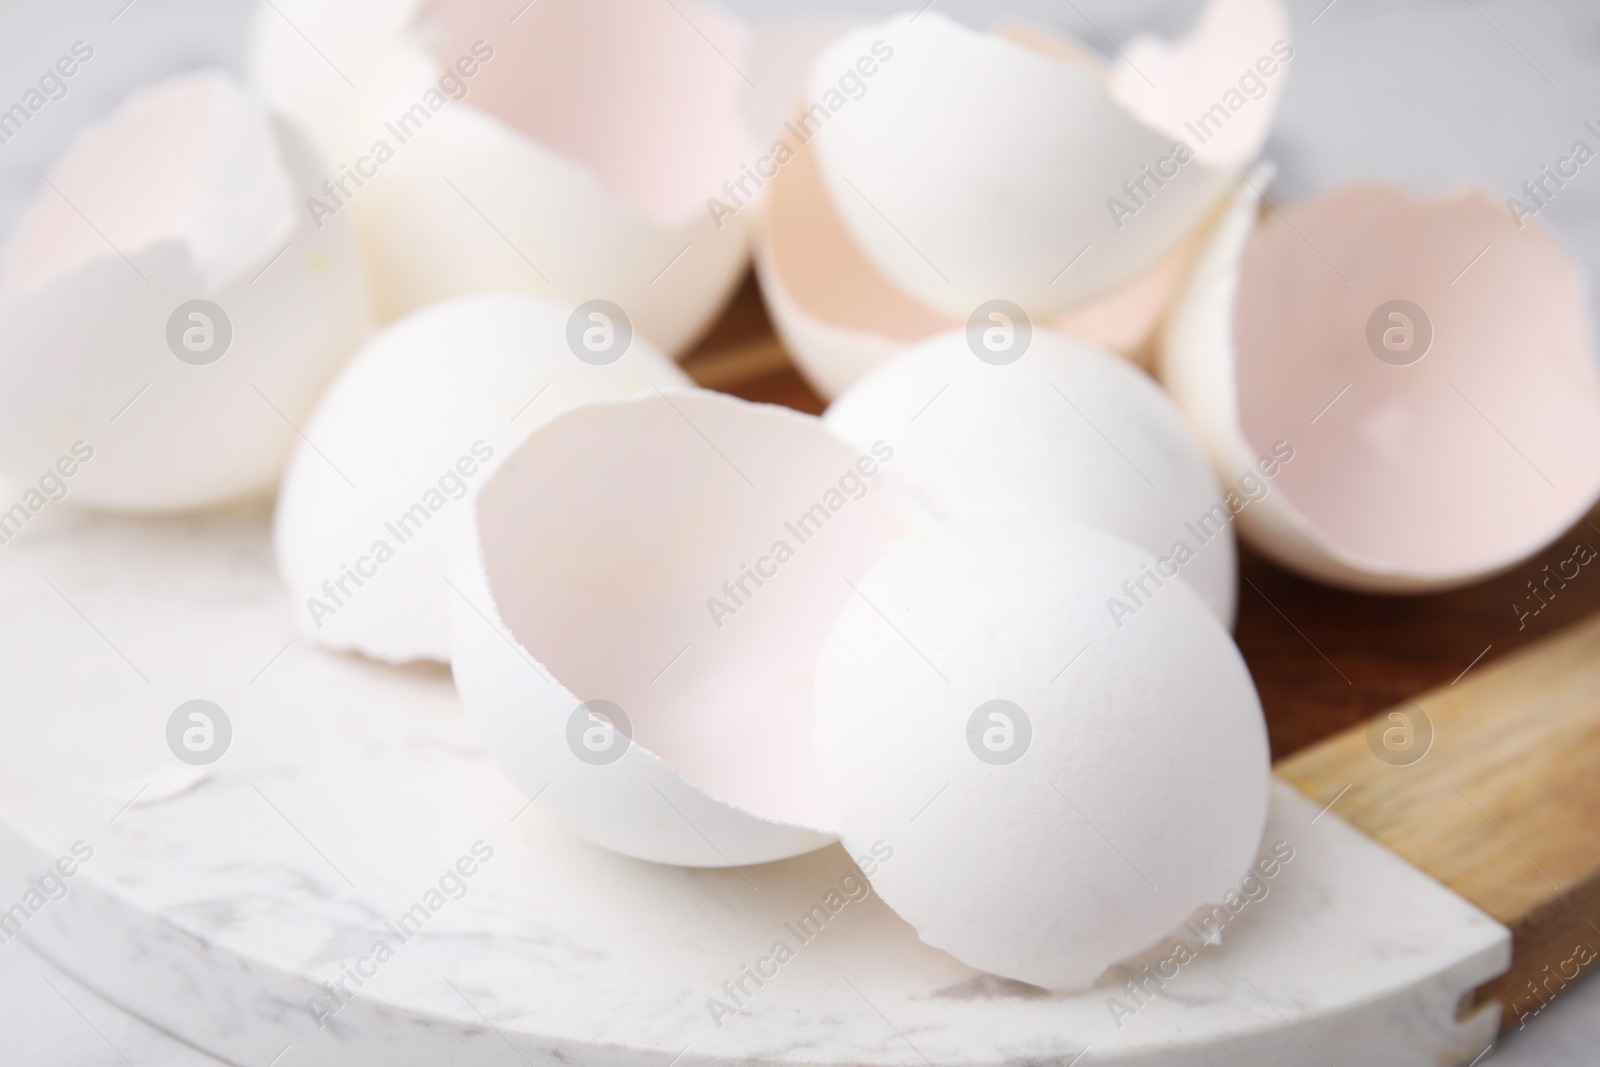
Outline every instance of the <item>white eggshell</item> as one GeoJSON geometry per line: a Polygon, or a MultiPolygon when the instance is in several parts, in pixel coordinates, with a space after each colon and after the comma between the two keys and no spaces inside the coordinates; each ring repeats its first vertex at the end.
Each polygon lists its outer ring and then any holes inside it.
{"type": "Polygon", "coordinates": [[[1245,665],[1215,617],[1184,583],[1170,582],[1118,626],[1106,609],[1124,575],[1138,574],[1151,558],[1107,533],[1060,521],[992,520],[949,524],[909,537],[886,553],[839,618],[817,662],[816,738],[826,788],[844,844],[856,855],[880,841],[891,852],[869,879],[886,903],[916,928],[921,939],[985,971],[1055,990],[1084,990],[1110,965],[1159,942],[1203,904],[1221,902],[1251,867],[1265,824],[1270,759],[1260,706],[1245,665]],[[996,699],[1013,707],[979,710],[996,699]]]}
{"type": "MultiPolygon", "coordinates": [[[[868,259],[845,230],[824,189],[812,147],[803,147],[769,184],[764,224],[756,243],[755,264],[766,306],[779,336],[807,382],[826,399],[840,395],[864,375],[913,344],[964,324],[920,303],[894,286],[868,259]]],[[[1205,244],[1208,226],[1197,227],[1149,270],[1106,294],[1069,311],[1055,322],[1057,329],[1128,357],[1143,367],[1153,361],[1159,328],[1205,244]]]]}
{"type": "Polygon", "coordinates": [[[1236,136],[1238,147],[1181,165],[1131,216],[1116,216],[1109,201],[1190,135],[1171,119],[1204,111],[1224,84],[1204,56],[1216,48],[1216,23],[1237,35],[1224,56],[1267,54],[1285,24],[1277,0],[1266,3],[1271,17],[1254,17],[1263,0],[1214,0],[1194,37],[1161,53],[1175,75],[1146,98],[1123,99],[1120,76],[1004,36],[975,33],[930,10],[849,33],[823,53],[814,67],[800,129],[814,133],[822,177],[847,230],[887,279],[920,302],[964,321],[980,303],[1003,296],[1043,322],[1112,289],[1154,265],[1203,219],[1258,148],[1274,100],[1251,102],[1260,118],[1236,136]],[[846,71],[866,88],[846,97],[839,82],[846,71]],[[870,80],[854,75],[862,56],[878,65],[870,80]]]}
{"type": "Polygon", "coordinates": [[[427,0],[259,0],[251,14],[246,43],[245,66],[251,81],[275,112],[291,120],[308,134],[325,167],[343,160],[373,85],[402,32],[415,21],[427,0]]]}
{"type": "Polygon", "coordinates": [[[296,616],[306,637],[327,647],[356,650],[380,660],[449,659],[449,575],[453,546],[471,498],[510,452],[541,425],[580,404],[691,385],[675,364],[638,337],[617,361],[600,367],[581,360],[570,350],[567,333],[573,308],[526,295],[487,294],[446,300],[396,322],[372,339],[339,375],[305,426],[306,437],[288,468],[277,508],[275,538],[281,571],[297,606],[296,616]]]}
{"type": "Polygon", "coordinates": [[[70,499],[96,506],[153,512],[206,506],[272,487],[288,457],[299,423],[328,379],[359,342],[367,326],[364,275],[353,231],[343,219],[315,227],[299,204],[316,180],[316,166],[298,133],[268,117],[262,105],[224,73],[206,71],[139,91],[106,121],[83,134],[53,172],[10,241],[0,269],[0,463],[17,478],[32,482],[80,443],[93,453],[67,483],[70,499]],[[193,300],[208,300],[215,308],[182,309],[193,300]]]}
{"type": "Polygon", "coordinates": [[[1376,184],[1345,187],[1258,222],[1256,188],[1242,185],[1167,327],[1162,377],[1193,423],[1220,471],[1235,470],[1275,451],[1283,462],[1271,495],[1241,512],[1241,533],[1258,549],[1288,567],[1333,584],[1380,593],[1447,589],[1481,579],[1531,556],[1581,517],[1600,495],[1600,382],[1593,363],[1592,324],[1581,273],[1555,236],[1534,220],[1518,228],[1497,198],[1469,188],[1432,200],[1376,184]],[[1397,299],[1422,309],[1399,320],[1386,317],[1397,299]],[[1387,329],[1399,345],[1428,343],[1419,349],[1385,352],[1387,329]]]}
{"type": "Polygon", "coordinates": [[[852,590],[881,548],[901,532],[880,501],[879,480],[893,456],[882,446],[858,455],[809,416],[698,390],[582,407],[550,422],[513,453],[477,496],[454,576],[452,670],[465,707],[479,721],[500,764],[520,787],[581,837],[638,858],[696,866],[744,865],[796,855],[833,841],[831,820],[818,791],[812,744],[812,691],[817,652],[852,590]],[[575,737],[598,727],[579,707],[597,699],[620,706],[631,725],[608,738],[626,744],[609,764],[581,759],[575,737]]]}
{"type": "Polygon", "coordinates": [[[1232,624],[1236,601],[1236,557],[1229,509],[1204,451],[1174,404],[1150,378],[1117,357],[1054,331],[1036,330],[1027,351],[1014,363],[998,366],[977,359],[964,332],[945,333],[900,355],[863,379],[829,408],[824,418],[830,430],[858,447],[882,438],[895,448],[894,462],[884,470],[894,501],[908,519],[946,520],[1010,516],[1061,516],[1101,527],[1172,563],[1226,625],[1232,624]]]}
{"type": "Polygon", "coordinates": [[[707,203],[757,155],[737,111],[746,85],[740,70],[746,31],[712,8],[641,0],[541,0],[508,23],[503,5],[482,0],[447,0],[431,9],[432,21],[402,36],[342,165],[367,176],[324,198],[332,209],[355,211],[374,268],[380,314],[388,318],[448,296],[489,288],[550,294],[575,303],[604,298],[622,307],[638,332],[669,353],[681,354],[707,329],[746,270],[752,209],[720,216],[707,203]]]}

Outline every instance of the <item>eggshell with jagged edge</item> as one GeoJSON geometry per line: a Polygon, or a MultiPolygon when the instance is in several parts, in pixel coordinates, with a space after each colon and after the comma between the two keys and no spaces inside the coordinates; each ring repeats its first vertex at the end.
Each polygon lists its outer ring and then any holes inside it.
{"type": "Polygon", "coordinates": [[[33,482],[52,469],[60,470],[67,500],[123,511],[164,512],[202,508],[273,489],[297,438],[296,426],[369,328],[365,272],[355,236],[346,218],[315,225],[301,203],[321,177],[312,152],[296,129],[271,117],[259,99],[226,73],[204,70],[134,92],[109,118],[82,133],[52,171],[0,258],[0,464],[18,480],[33,482]]]}
{"type": "Polygon", "coordinates": [[[591,405],[560,416],[531,437],[507,459],[477,496],[454,576],[452,669],[461,697],[509,777],[576,835],[640,859],[694,866],[740,866],[797,855],[834,841],[834,823],[819,793],[812,742],[812,691],[817,652],[861,576],[901,528],[880,500],[879,480],[894,451],[884,443],[860,453],[829,435],[818,419],[705,391],[666,391],[641,399],[591,405]]]}

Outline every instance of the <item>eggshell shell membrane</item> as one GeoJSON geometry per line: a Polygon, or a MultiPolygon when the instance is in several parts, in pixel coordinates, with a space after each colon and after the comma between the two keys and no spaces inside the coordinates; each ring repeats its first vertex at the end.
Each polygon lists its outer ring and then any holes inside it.
{"type": "MultiPolygon", "coordinates": [[[[952,523],[910,536],[889,550],[867,576],[828,637],[817,666],[816,739],[824,780],[844,844],[853,852],[881,841],[894,851],[870,878],[874,888],[926,941],[985,971],[1057,991],[1083,991],[1110,965],[1158,943],[1202,904],[1221,901],[1251,866],[1265,825],[1270,760],[1260,706],[1244,662],[1213,615],[1185,583],[1171,582],[1119,628],[1105,609],[1124,575],[1137,574],[1150,557],[1108,533],[1064,521],[992,520],[952,523]],[[1026,741],[1013,715],[1012,736],[994,738],[1002,751],[1018,745],[1021,758],[996,764],[977,758],[982,734],[968,742],[975,710],[994,699],[1019,706],[1032,734],[1026,741]]],[[[982,729],[1001,724],[979,716],[982,729]]]]}
{"type": "Polygon", "coordinates": [[[572,308],[528,295],[483,294],[444,301],[400,320],[373,338],[338,376],[305,426],[306,437],[286,473],[276,515],[275,544],[302,631],[315,643],[394,662],[449,659],[449,575],[456,538],[473,496],[510,452],[541,425],[581,404],[692,384],[673,362],[637,336],[618,362],[594,367],[570,352],[565,333],[572,308]]]}
{"type": "Polygon", "coordinates": [[[403,37],[357,138],[355,164],[377,173],[351,197],[377,277],[380,312],[388,318],[446,296],[487,289],[510,289],[553,295],[576,303],[605,298],[623,307],[637,331],[674,355],[688,349],[713,320],[746,269],[751,211],[716,218],[706,204],[754,155],[736,111],[746,83],[736,69],[746,41],[743,29],[707,8],[632,0],[542,0],[508,24],[503,6],[482,0],[441,0],[420,29],[403,37]],[[464,94],[453,100],[438,91],[448,69],[464,94]],[[378,142],[389,144],[394,156],[378,164],[378,142]],[[463,61],[476,72],[459,76],[463,61]]]}
{"type": "Polygon", "coordinates": [[[982,362],[971,352],[964,332],[942,334],[902,354],[863,379],[829,408],[824,419],[832,432],[859,448],[881,438],[893,445],[896,458],[883,472],[891,501],[909,521],[931,522],[999,517],[1058,516],[1098,526],[1136,544],[1154,557],[1175,556],[1171,567],[1194,587],[1224,625],[1232,625],[1236,602],[1236,557],[1229,512],[1204,450],[1173,403],[1155,382],[1117,357],[1070,337],[1039,329],[1022,359],[1001,367],[982,362]]]}
{"type": "MultiPolygon", "coordinates": [[[[979,303],[998,297],[1015,301],[1037,319],[1048,320],[1137,276],[1171,250],[1225,192],[1249,155],[1181,166],[1133,216],[1114,219],[1106,201],[1172,149],[1182,132],[1141,122],[1118,95],[1120,80],[1087,63],[1053,55],[1004,36],[973,33],[933,11],[848,33],[818,58],[808,100],[822,103],[826,136],[816,137],[821,175],[848,232],[889,280],[923,304],[964,320],[979,303]],[[842,96],[836,81],[877,43],[881,65],[857,100],[842,96]]],[[[1196,37],[1168,50],[1168,67],[1187,76],[1159,85],[1161,104],[1141,102],[1146,115],[1197,114],[1212,103],[1213,71],[1192,53],[1214,47],[1208,25],[1221,17],[1207,14],[1196,37]]],[[[1252,58],[1268,49],[1283,20],[1228,18],[1252,58]]],[[[1214,7],[1255,9],[1258,0],[1213,0],[1214,7]]]]}
{"type": "Polygon", "coordinates": [[[466,708],[481,722],[503,769],[578,836],[638,858],[696,866],[757,863],[810,851],[833,840],[830,817],[819,795],[811,743],[813,671],[824,636],[879,549],[900,533],[854,451],[830,436],[815,418],[696,390],[580,408],[549,423],[517,450],[481,491],[473,509],[475,541],[465,544],[455,580],[453,671],[466,708]],[[612,700],[630,717],[632,741],[614,763],[595,767],[573,755],[566,730],[579,703],[612,700]],[[765,576],[729,593],[747,567],[765,576]],[[713,612],[713,597],[734,611],[713,612]]]}
{"type": "Polygon", "coordinates": [[[367,328],[364,275],[353,231],[343,219],[316,228],[297,203],[319,177],[309,148],[295,131],[268,118],[261,104],[225,74],[204,71],[143,89],[74,143],[16,230],[0,265],[0,419],[8,430],[0,444],[0,462],[16,476],[31,482],[81,440],[94,454],[70,479],[70,497],[81,504],[157,512],[205,506],[272,487],[288,456],[299,420],[367,328]],[[180,360],[168,341],[169,318],[195,298],[221,306],[232,336],[221,357],[203,366],[180,360]]]}
{"type": "Polygon", "coordinates": [[[1489,194],[1467,188],[1429,201],[1383,185],[1347,186],[1256,225],[1256,193],[1242,188],[1169,328],[1163,377],[1198,427],[1219,468],[1241,467],[1285,441],[1295,452],[1276,479],[1278,492],[1241,513],[1242,534],[1282,564],[1335,584],[1377,592],[1416,591],[1460,586],[1513,565],[1542,548],[1585,513],[1600,494],[1600,387],[1592,360],[1592,328],[1580,271],[1555,237],[1538,222],[1517,226],[1489,194]],[[1378,358],[1368,340],[1368,320],[1397,298],[1419,305],[1431,326],[1432,345],[1415,361],[1401,366],[1378,358]]]}
{"type": "MultiPolygon", "coordinates": [[[[812,146],[801,147],[770,183],[764,226],[756,246],[756,265],[764,300],[781,339],[809,384],[826,399],[837,397],[867,373],[911,345],[964,323],[922,304],[898,288],[873,265],[850,236],[828,198],[812,146]]],[[[1108,293],[1062,315],[1055,323],[1057,329],[1128,357],[1143,367],[1153,363],[1159,327],[1205,245],[1208,226],[1203,223],[1145,272],[1108,293]]]]}

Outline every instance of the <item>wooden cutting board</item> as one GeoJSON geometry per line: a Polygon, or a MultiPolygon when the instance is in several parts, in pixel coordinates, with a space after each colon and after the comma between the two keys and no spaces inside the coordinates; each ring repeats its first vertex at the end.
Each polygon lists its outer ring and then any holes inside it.
{"type": "MultiPolygon", "coordinates": [[[[1580,564],[1600,551],[1599,507],[1535,558],[1498,577],[1455,592],[1413,597],[1379,597],[1337,590],[1297,578],[1241,545],[1241,588],[1236,638],[1260,690],[1278,775],[1510,927],[1514,949],[1512,970],[1478,992],[1479,1002],[1501,999],[1508,1029],[1600,965],[1600,562],[1580,564]],[[1389,763],[1373,755],[1388,730],[1391,745],[1418,744],[1431,727],[1431,743],[1419,760],[1391,751],[1389,763]]],[[[683,364],[701,385],[818,414],[826,404],[799,376],[772,330],[753,279],[749,279],[715,329],[683,364]]]]}

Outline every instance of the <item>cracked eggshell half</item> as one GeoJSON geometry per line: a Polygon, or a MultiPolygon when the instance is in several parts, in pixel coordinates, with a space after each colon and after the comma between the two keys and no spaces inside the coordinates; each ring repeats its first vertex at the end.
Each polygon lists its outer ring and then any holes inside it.
{"type": "Polygon", "coordinates": [[[950,523],[906,537],[881,557],[828,636],[817,665],[816,743],[826,791],[844,843],[853,853],[878,840],[894,851],[869,878],[876,892],[929,943],[990,973],[1059,991],[1083,991],[1111,965],[1160,942],[1204,904],[1222,901],[1252,866],[1265,825],[1270,768],[1264,720],[1249,673],[1223,626],[1185,583],[1168,582],[1130,616],[1107,611],[1123,580],[1151,566],[1151,557],[1110,534],[1063,520],[994,520],[950,523]]]}
{"type": "Polygon", "coordinates": [[[895,447],[895,462],[883,472],[890,500],[909,522],[1051,515],[1073,519],[1108,530],[1150,552],[1164,579],[1179,575],[1194,586],[1224,625],[1232,626],[1236,602],[1236,554],[1230,514],[1244,497],[1221,489],[1203,448],[1178,409],[1153,380],[1124,360],[1069,336],[1038,329],[1020,358],[1001,366],[978,359],[965,332],[944,333],[894,358],[855,385],[829,408],[824,418],[830,430],[858,448],[881,437],[895,447]]]}
{"type": "Polygon", "coordinates": [[[603,298],[623,308],[637,331],[669,354],[682,354],[709,327],[747,268],[751,209],[718,213],[707,203],[756,156],[738,109],[747,85],[736,67],[745,53],[747,31],[711,7],[644,0],[542,0],[508,23],[504,5],[487,0],[438,0],[399,42],[351,150],[347,203],[355,211],[374,272],[381,315],[392,317],[447,296],[488,289],[509,289],[551,295],[577,303],[603,298]]]}
{"type": "Polygon", "coordinates": [[[664,392],[644,399],[591,405],[562,415],[527,440],[481,490],[471,510],[472,536],[463,538],[454,580],[452,669],[466,709],[479,721],[507,775],[577,836],[640,859],[694,866],[744,865],[797,855],[834,841],[832,821],[819,794],[812,743],[812,692],[817,653],[860,577],[900,529],[880,501],[879,478],[895,456],[887,443],[860,453],[830,435],[816,418],[701,391],[664,392]]]}
{"type": "Polygon", "coordinates": [[[1286,567],[1331,584],[1373,592],[1405,593],[1452,588],[1484,578],[1531,556],[1583,516],[1600,494],[1600,393],[1584,279],[1575,261],[1546,227],[1529,219],[1519,229],[1496,198],[1470,187],[1425,200],[1392,186],[1349,185],[1259,221],[1256,189],[1242,185],[1168,326],[1162,376],[1222,471],[1276,467],[1273,492],[1240,512],[1241,535],[1286,567]]]}
{"type": "MultiPolygon", "coordinates": [[[[803,146],[769,184],[767,208],[755,249],[755,264],[763,298],[781,341],[812,388],[829,400],[845,392],[862,377],[911,346],[964,323],[922,304],[896,287],[866,257],[845,230],[822,185],[813,149],[803,146]]],[[[1207,226],[1201,225],[1148,270],[1109,293],[1060,316],[1056,329],[1122,355],[1144,368],[1152,365],[1163,320],[1206,244],[1207,226]]]]}
{"type": "Polygon", "coordinates": [[[678,366],[637,336],[610,362],[600,366],[578,357],[569,337],[588,323],[569,306],[521,294],[481,294],[444,301],[399,320],[375,336],[342,371],[315,409],[284,480],[275,519],[275,547],[302,632],[313,642],[391,662],[449,659],[449,574],[455,540],[474,495],[509,453],[543,424],[581,404],[691,385],[678,366]]]}
{"type": "Polygon", "coordinates": [[[973,32],[934,12],[900,17],[846,34],[819,57],[791,136],[815,143],[820,174],[833,207],[864,255],[894,286],[925,306],[964,321],[980,303],[999,297],[1013,301],[1043,322],[1115,289],[1153,266],[1206,217],[1258,151],[1285,75],[1273,49],[1289,57],[1286,16],[1279,0],[1212,0],[1190,37],[1173,46],[1141,41],[1134,51],[1165,74],[1155,88],[1133,86],[1137,71],[1111,70],[1002,35],[973,32]],[[1200,143],[1186,126],[1215,105],[1220,132],[1200,143]],[[1247,74],[1250,86],[1261,84],[1260,99],[1251,100],[1236,84],[1247,74]],[[1277,75],[1267,80],[1253,66],[1263,56],[1277,75]],[[1142,196],[1124,183],[1144,183],[1142,196]]]}
{"type": "Polygon", "coordinates": [[[132,95],[106,120],[82,134],[52,171],[0,260],[0,466],[30,483],[55,467],[66,480],[67,496],[82,504],[132,511],[167,511],[203,507],[272,488],[288,458],[298,422],[367,329],[365,278],[353,230],[343,218],[315,226],[301,204],[320,177],[305,140],[226,74],[206,71],[160,83],[132,95]]]}

